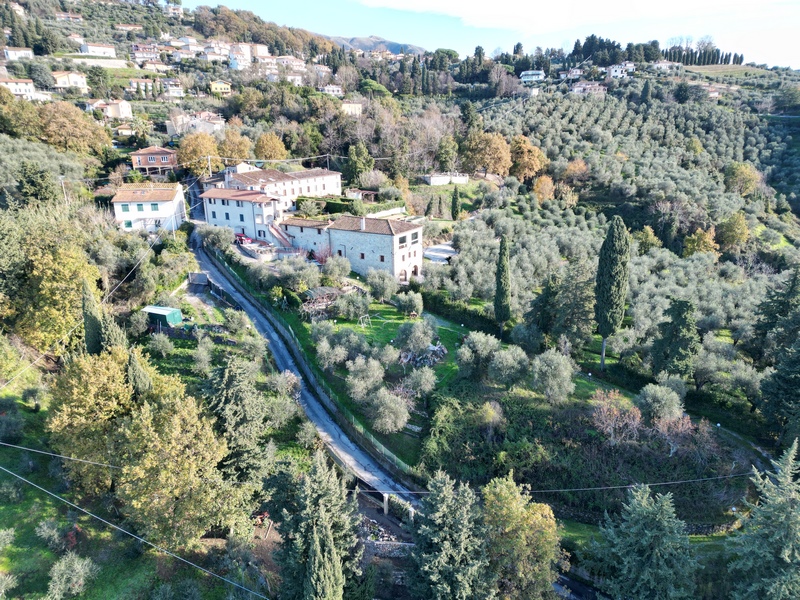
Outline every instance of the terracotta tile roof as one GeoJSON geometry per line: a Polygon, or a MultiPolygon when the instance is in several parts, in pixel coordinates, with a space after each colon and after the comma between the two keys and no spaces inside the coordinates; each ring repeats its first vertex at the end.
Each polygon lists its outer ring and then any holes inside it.
{"type": "Polygon", "coordinates": [[[0,78],[0,82],[7,83],[32,83],[34,82],[30,79],[24,79],[4,78],[0,78]]]}
{"type": "Polygon", "coordinates": [[[168,148],[165,148],[152,146],[139,150],[129,153],[132,155],[141,155],[164,154],[168,154],[170,155],[178,153],[176,151],[168,148]]]}
{"type": "Polygon", "coordinates": [[[140,202],[161,202],[172,201],[181,188],[180,184],[138,183],[140,184],[124,184],[119,187],[116,194],[112,200],[112,203],[116,203],[127,202],[131,203],[140,202]]]}
{"type": "Polygon", "coordinates": [[[275,199],[256,191],[219,188],[215,188],[205,192],[199,196],[202,198],[233,200],[237,200],[249,202],[264,202],[273,200],[275,199]]]}
{"type": "Polygon", "coordinates": [[[298,227],[305,227],[318,229],[322,229],[326,228],[330,225],[330,221],[324,220],[319,220],[296,218],[287,218],[280,222],[280,225],[286,225],[298,227]]]}
{"type": "Polygon", "coordinates": [[[364,229],[361,228],[362,217],[348,216],[345,215],[338,218],[335,222],[330,225],[330,229],[350,231],[364,231],[365,233],[387,235],[396,235],[414,230],[421,229],[421,225],[398,220],[394,220],[370,218],[363,218],[364,222],[364,229]]]}

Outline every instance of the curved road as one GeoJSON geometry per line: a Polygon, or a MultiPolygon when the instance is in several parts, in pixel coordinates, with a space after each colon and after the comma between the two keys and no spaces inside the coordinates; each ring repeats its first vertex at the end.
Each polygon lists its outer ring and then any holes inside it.
{"type": "Polygon", "coordinates": [[[227,277],[208,257],[204,251],[195,245],[194,253],[201,268],[215,284],[227,291],[245,311],[251,319],[259,333],[269,342],[269,348],[279,369],[292,371],[301,381],[300,403],[310,421],[314,423],[320,437],[329,451],[339,463],[344,465],[357,477],[377,491],[391,491],[405,500],[416,504],[417,500],[410,490],[396,481],[379,466],[371,457],[351,440],[347,436],[330,416],[310,389],[304,384],[302,375],[287,348],[284,340],[274,330],[269,322],[246,296],[240,293],[227,277]]]}

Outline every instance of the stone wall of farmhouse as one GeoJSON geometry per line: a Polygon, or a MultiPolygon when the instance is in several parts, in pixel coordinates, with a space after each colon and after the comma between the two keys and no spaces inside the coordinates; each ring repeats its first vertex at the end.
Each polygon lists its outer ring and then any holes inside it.
{"type": "Polygon", "coordinates": [[[305,249],[309,251],[316,251],[330,247],[330,242],[327,230],[310,227],[302,227],[302,231],[300,226],[289,225],[285,227],[281,224],[281,229],[284,233],[295,237],[290,237],[293,246],[305,249]]]}
{"type": "Polygon", "coordinates": [[[353,271],[365,276],[369,268],[391,271],[394,275],[393,254],[393,237],[388,235],[370,234],[359,231],[348,231],[329,229],[332,255],[338,255],[341,250],[342,255],[349,259],[353,271]],[[384,260],[380,261],[383,255],[384,260]]]}

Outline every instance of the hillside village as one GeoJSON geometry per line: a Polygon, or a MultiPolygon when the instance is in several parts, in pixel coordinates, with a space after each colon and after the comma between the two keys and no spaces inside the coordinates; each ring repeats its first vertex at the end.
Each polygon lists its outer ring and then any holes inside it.
{"type": "Polygon", "coordinates": [[[0,73],[0,598],[284,598],[311,600],[506,598],[798,598],[797,521],[800,343],[800,72],[746,62],[738,48],[718,48],[710,37],[624,43],[590,34],[568,47],[458,52],[398,44],[375,38],[336,38],[278,25],[249,11],[134,0],[22,0],[0,4],[5,39],[0,73]]]}

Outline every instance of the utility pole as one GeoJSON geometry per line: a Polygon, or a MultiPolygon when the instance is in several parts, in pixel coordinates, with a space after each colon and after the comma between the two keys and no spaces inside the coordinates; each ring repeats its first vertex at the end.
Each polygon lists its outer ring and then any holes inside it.
{"type": "Polygon", "coordinates": [[[67,193],[65,187],[64,180],[64,176],[60,174],[59,178],[61,185],[64,198],[65,205],[69,206],[69,203],[67,193]]]}

